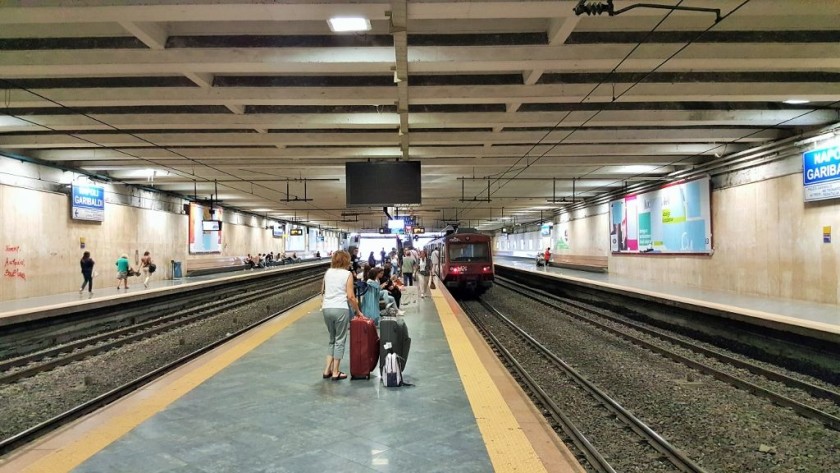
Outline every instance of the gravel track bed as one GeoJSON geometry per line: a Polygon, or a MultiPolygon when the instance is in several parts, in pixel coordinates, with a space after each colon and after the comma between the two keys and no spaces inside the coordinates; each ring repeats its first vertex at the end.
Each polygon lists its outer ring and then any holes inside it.
{"type": "Polygon", "coordinates": [[[68,410],[209,344],[303,298],[317,294],[320,289],[320,280],[311,283],[195,323],[144,339],[102,354],[25,379],[13,384],[0,386],[0,439],[4,439],[68,410]]]}
{"type": "MultiPolygon", "coordinates": [[[[705,348],[715,350],[737,359],[751,363],[764,368],[782,373],[799,380],[805,382],[828,389],[836,391],[840,388],[840,386],[806,374],[788,369],[765,361],[755,359],[743,354],[706,342],[694,339],[680,333],[671,331],[661,327],[652,327],[658,330],[676,338],[696,344],[705,348]]],[[[640,322],[619,312],[610,311],[610,310],[580,301],[573,301],[598,314],[606,314],[636,323],[640,322]]],[[[576,309],[569,307],[570,311],[576,309]]]]}
{"type": "MultiPolygon", "coordinates": [[[[645,473],[664,472],[678,472],[679,470],[639,436],[618,419],[605,407],[598,404],[594,397],[585,391],[573,380],[540,355],[508,327],[494,316],[487,314],[485,309],[476,302],[462,302],[471,313],[478,314],[489,329],[571,420],[616,471],[645,473]]],[[[570,443],[569,447],[576,451],[576,447],[570,443]]]]}
{"type": "Polygon", "coordinates": [[[611,396],[699,464],[710,471],[733,472],[822,472],[837,471],[840,452],[840,433],[823,427],[820,423],[806,419],[788,410],[633,345],[505,289],[499,287],[485,294],[484,299],[493,305],[611,396]]]}
{"type": "MultiPolygon", "coordinates": [[[[596,318],[598,322],[683,356],[700,362],[718,370],[737,377],[806,405],[810,406],[836,416],[840,416],[840,407],[831,400],[815,397],[800,389],[788,386],[780,382],[771,380],[742,368],[736,367],[721,361],[696,353],[689,349],[678,346],[617,322],[604,318],[596,318]]],[[[741,360],[758,364],[763,367],[788,375],[800,375],[795,378],[836,391],[838,387],[815,379],[801,379],[808,377],[780,367],[764,363],[757,363],[752,359],[709,344],[698,342],[688,337],[657,328],[659,330],[677,338],[697,344],[705,348],[712,349],[741,360]]],[[[593,315],[576,307],[536,295],[537,298],[551,302],[564,308],[573,313],[593,318],[593,315]]],[[[622,318],[626,320],[630,319],[604,309],[586,305],[599,314],[605,314],[622,318]]]]}

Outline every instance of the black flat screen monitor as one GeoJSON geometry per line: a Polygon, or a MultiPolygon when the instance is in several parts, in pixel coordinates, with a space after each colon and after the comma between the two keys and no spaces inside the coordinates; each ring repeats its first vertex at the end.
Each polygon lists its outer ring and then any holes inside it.
{"type": "Polygon", "coordinates": [[[394,161],[390,162],[346,162],[346,206],[386,206],[421,203],[421,170],[420,161],[394,161]]]}

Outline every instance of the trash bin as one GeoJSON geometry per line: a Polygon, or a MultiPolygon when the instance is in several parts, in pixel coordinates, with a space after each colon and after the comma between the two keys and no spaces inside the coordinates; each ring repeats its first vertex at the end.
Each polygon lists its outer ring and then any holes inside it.
{"type": "Polygon", "coordinates": [[[182,262],[179,261],[171,260],[172,267],[172,271],[173,279],[178,279],[182,278],[182,262]]]}

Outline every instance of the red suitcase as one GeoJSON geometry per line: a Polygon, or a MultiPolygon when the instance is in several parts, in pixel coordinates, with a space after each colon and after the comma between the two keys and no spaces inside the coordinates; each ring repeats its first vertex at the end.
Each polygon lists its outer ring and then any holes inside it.
{"type": "Polygon", "coordinates": [[[350,322],[350,369],[351,379],[369,379],[371,371],[375,369],[379,359],[379,338],[375,324],[370,318],[353,317],[350,322]]]}

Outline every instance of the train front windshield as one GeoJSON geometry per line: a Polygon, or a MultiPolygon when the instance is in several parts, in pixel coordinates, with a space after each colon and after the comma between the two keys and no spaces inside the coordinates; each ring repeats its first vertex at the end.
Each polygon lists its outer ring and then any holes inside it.
{"type": "Polygon", "coordinates": [[[489,261],[490,257],[490,251],[488,243],[450,243],[448,247],[449,249],[448,258],[449,256],[449,262],[472,262],[489,261]]]}

